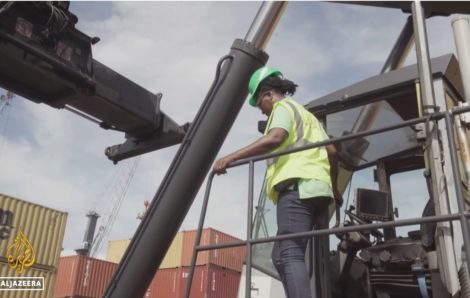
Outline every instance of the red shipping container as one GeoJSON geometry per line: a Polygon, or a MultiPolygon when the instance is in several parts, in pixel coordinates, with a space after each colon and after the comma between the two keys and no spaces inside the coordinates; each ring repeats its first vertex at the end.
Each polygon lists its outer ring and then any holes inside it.
{"type": "Polygon", "coordinates": [[[180,268],[158,269],[144,297],[147,298],[163,297],[168,298],[180,298],[179,288],[180,290],[181,270],[181,266],[180,268]]]}
{"type": "Polygon", "coordinates": [[[60,257],[55,288],[53,298],[72,297],[96,298],[101,297],[104,292],[114,273],[117,268],[117,264],[84,256],[76,255],[74,256],[60,257]]]}
{"type": "MultiPolygon", "coordinates": [[[[238,294],[238,289],[241,277],[241,273],[233,270],[227,269],[214,265],[204,265],[200,266],[196,266],[191,289],[190,298],[236,298],[238,294]]],[[[186,287],[188,281],[190,268],[188,267],[179,267],[181,268],[162,269],[158,270],[146,294],[145,298],[184,298],[186,287]]]]}
{"type": "MultiPolygon", "coordinates": [[[[238,294],[238,290],[241,276],[241,273],[236,271],[209,264],[210,265],[196,266],[190,294],[190,298],[236,298],[238,294]]],[[[188,280],[190,268],[186,267],[182,267],[182,278],[180,284],[182,296],[179,297],[183,298],[188,280]]]]}
{"type": "MultiPolygon", "coordinates": [[[[246,248],[244,245],[239,247],[234,247],[208,251],[202,251],[198,253],[196,265],[214,264],[226,268],[241,272],[243,264],[245,258],[246,248]]],[[[211,228],[208,228],[203,230],[201,237],[200,246],[207,245],[235,242],[242,241],[237,238],[211,228]]],[[[190,267],[194,247],[197,230],[192,230],[190,231],[183,231],[182,265],[182,266],[190,267]]]]}

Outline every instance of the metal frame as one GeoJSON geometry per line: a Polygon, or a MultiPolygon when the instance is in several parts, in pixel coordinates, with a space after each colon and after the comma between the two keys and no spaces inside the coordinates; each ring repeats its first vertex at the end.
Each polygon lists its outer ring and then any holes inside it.
{"type": "Polygon", "coordinates": [[[189,298],[191,287],[197,256],[200,251],[219,249],[247,245],[246,268],[245,297],[250,298],[250,292],[252,260],[251,247],[255,244],[270,242],[281,240],[314,237],[324,235],[339,234],[356,231],[361,231],[382,228],[386,228],[436,222],[443,222],[459,220],[462,228],[467,265],[470,267],[470,243],[469,224],[467,219],[470,218],[470,211],[465,210],[463,191],[460,183],[455,183],[455,188],[459,212],[450,214],[422,217],[377,223],[327,229],[318,230],[256,239],[252,239],[253,195],[254,167],[255,162],[283,155],[327,145],[340,143],[347,140],[389,131],[419,123],[423,123],[427,121],[444,119],[449,143],[449,148],[452,169],[454,177],[457,182],[461,181],[461,177],[458,167],[458,161],[453,132],[453,118],[457,115],[470,111],[470,107],[456,108],[450,111],[441,112],[437,112],[427,116],[413,119],[397,124],[381,128],[332,139],[281,152],[260,155],[238,161],[233,163],[228,166],[228,168],[249,164],[249,182],[247,219],[247,240],[242,241],[219,244],[199,246],[207,210],[210,192],[215,173],[211,172],[208,178],[205,194],[203,201],[199,223],[197,231],[185,297],[189,298]]]}
{"type": "MultiPolygon", "coordinates": [[[[454,144],[446,143],[450,138],[449,134],[453,134],[453,130],[449,130],[450,123],[446,121],[445,125],[447,129],[442,131],[443,135],[439,140],[439,132],[440,124],[436,121],[432,121],[426,122],[426,128],[428,135],[426,135],[427,145],[425,151],[425,162],[430,170],[432,187],[432,196],[437,214],[442,214],[451,213],[456,209],[452,207],[452,197],[456,194],[450,191],[455,186],[460,185],[460,176],[450,176],[448,162],[450,158],[451,168],[454,167],[452,152],[454,144]],[[443,177],[446,177],[447,191],[439,186],[443,177]],[[443,150],[444,146],[449,148],[449,151],[443,150]]],[[[422,112],[424,116],[429,115],[436,111],[436,108],[445,107],[443,101],[436,97],[433,81],[430,59],[425,18],[425,13],[421,1],[414,1],[411,5],[413,20],[413,24],[415,35],[415,44],[420,86],[420,92],[422,103],[422,112]]],[[[459,251],[460,247],[456,249],[462,242],[451,233],[451,226],[454,227],[453,233],[458,233],[459,227],[453,222],[450,224],[443,223],[437,225],[436,242],[436,248],[440,252],[441,276],[448,291],[453,295],[459,290],[458,277],[458,268],[459,260],[455,259],[460,255],[459,251]]],[[[463,234],[463,242],[467,250],[467,258],[469,255],[470,239],[468,236],[468,225],[465,220],[461,220],[460,230],[463,234]]],[[[457,202],[459,212],[463,212],[459,202],[457,202]]],[[[455,173],[454,169],[451,170],[455,173]]]]}

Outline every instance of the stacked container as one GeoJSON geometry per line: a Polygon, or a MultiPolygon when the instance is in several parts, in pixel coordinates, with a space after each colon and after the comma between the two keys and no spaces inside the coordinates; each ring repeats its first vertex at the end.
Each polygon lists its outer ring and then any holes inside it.
{"type": "MultiPolygon", "coordinates": [[[[163,269],[190,266],[193,252],[196,235],[196,230],[178,232],[172,242],[172,243],[159,268],[163,269]]],[[[245,246],[236,247],[207,251],[198,252],[197,265],[213,264],[222,267],[241,272],[246,250],[245,246]]],[[[207,228],[202,231],[200,245],[209,245],[241,241],[240,239],[211,228],[207,228]]],[[[113,240],[108,242],[107,256],[106,260],[112,262],[119,263],[127,248],[130,242],[130,238],[123,240],[113,240]]]]}
{"type": "MultiPolygon", "coordinates": [[[[183,233],[179,232],[174,238],[171,245],[166,254],[160,266],[160,269],[170,268],[174,268],[182,266],[182,253],[183,237],[183,233]]],[[[123,256],[131,240],[129,239],[125,239],[123,240],[114,240],[108,241],[108,246],[107,251],[106,260],[110,262],[119,263],[123,256]]]]}
{"type": "MultiPolygon", "coordinates": [[[[243,263],[245,256],[245,246],[240,247],[229,248],[199,252],[197,260],[190,294],[190,298],[235,298],[237,297],[243,263]]],[[[180,256],[180,266],[173,268],[165,267],[161,266],[153,280],[146,294],[145,298],[183,298],[188,281],[190,268],[195,242],[197,230],[178,232],[181,237],[181,252],[179,253],[179,246],[173,243],[165,258],[170,254],[174,256],[180,256]],[[175,253],[171,251],[172,248],[177,249],[175,253]]],[[[227,243],[241,241],[239,239],[211,228],[207,228],[202,231],[200,246],[227,243]]],[[[177,259],[171,264],[178,264],[177,259]]]]}
{"type": "Polygon", "coordinates": [[[48,298],[52,297],[55,281],[56,283],[56,273],[64,235],[67,217],[67,213],[55,210],[15,198],[0,194],[0,277],[44,277],[44,291],[38,291],[27,290],[17,291],[2,291],[0,296],[8,298],[48,298]],[[35,259],[34,263],[29,267],[25,267],[21,273],[14,269],[8,263],[8,247],[15,244],[15,240],[20,235],[20,231],[27,240],[22,245],[29,242],[30,248],[34,253],[35,259]]]}
{"type": "Polygon", "coordinates": [[[119,263],[121,259],[131,240],[129,239],[124,239],[122,240],[112,240],[108,241],[108,244],[106,258],[107,261],[115,263],[119,263]]]}
{"type": "MultiPolygon", "coordinates": [[[[195,270],[190,294],[190,298],[236,298],[241,276],[240,272],[220,267],[216,265],[208,264],[196,266],[195,270]]],[[[175,268],[163,269],[158,270],[147,292],[145,297],[154,298],[182,298],[184,297],[189,275],[190,267],[175,268]]]]}
{"type": "MultiPolygon", "coordinates": [[[[237,296],[243,262],[245,257],[245,246],[238,247],[199,252],[190,297],[193,298],[203,297],[208,298],[217,298],[221,297],[228,298],[237,296]]],[[[184,297],[185,289],[187,283],[197,230],[179,232],[175,237],[151,284],[144,297],[147,298],[180,298],[184,297]]],[[[239,239],[211,228],[207,228],[202,232],[200,245],[208,245],[241,241],[239,239]]],[[[116,240],[108,242],[108,247],[107,260],[119,262],[131,240],[116,240]]]]}
{"type": "Polygon", "coordinates": [[[117,268],[117,264],[101,260],[79,255],[60,257],[57,281],[54,293],[54,298],[76,297],[83,298],[93,298],[101,297],[110,281],[114,273],[117,268]]]}
{"type": "Polygon", "coordinates": [[[180,233],[177,233],[172,242],[159,268],[161,269],[172,268],[181,267],[182,265],[182,257],[183,245],[184,241],[183,239],[183,235],[180,231],[180,233]]]}
{"type": "MultiPolygon", "coordinates": [[[[198,253],[196,264],[197,265],[213,264],[222,267],[241,272],[246,250],[245,246],[235,247],[206,251],[202,251],[198,253]]],[[[240,241],[240,239],[229,235],[211,228],[207,228],[202,231],[200,246],[202,246],[240,241]]],[[[183,243],[182,262],[182,266],[190,266],[194,247],[197,230],[190,231],[183,231],[183,243]]]]}

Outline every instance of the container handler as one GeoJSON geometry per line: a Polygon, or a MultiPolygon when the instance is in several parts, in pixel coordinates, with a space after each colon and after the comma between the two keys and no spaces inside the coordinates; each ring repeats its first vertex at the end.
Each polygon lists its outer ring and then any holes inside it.
{"type": "MultiPolygon", "coordinates": [[[[468,191],[470,167],[467,138],[469,87],[468,20],[456,18],[454,26],[460,62],[451,54],[430,59],[427,45],[425,19],[437,15],[450,15],[454,13],[470,14],[470,6],[464,2],[345,2],[341,3],[394,8],[411,14],[379,75],[324,96],[306,105],[307,109],[323,120],[328,130],[334,136],[329,142],[340,148],[342,167],[340,175],[344,192],[354,171],[374,166],[379,190],[357,189],[356,205],[344,210],[349,219],[331,229],[293,237],[336,234],[340,241],[337,251],[332,252],[330,268],[332,278],[317,289],[320,297],[326,297],[322,288],[331,287],[332,297],[470,297],[468,266],[470,259],[470,237],[468,223],[468,191]],[[397,220],[390,185],[390,175],[422,168],[429,190],[429,200],[423,212],[423,218],[397,220]],[[404,237],[396,237],[395,227],[419,223],[421,229],[404,237]],[[416,47],[417,65],[401,68],[413,41],[416,47]],[[342,117],[351,123],[348,127],[333,127],[335,117],[342,117]]],[[[262,4],[246,36],[235,40],[228,54],[219,60],[214,81],[196,117],[190,124],[178,125],[160,109],[161,93],[153,94],[93,59],[91,47],[99,41],[99,37],[90,37],[76,29],[77,17],[69,11],[69,2],[0,2],[0,86],[37,103],[44,103],[56,108],[69,110],[97,123],[102,128],[124,132],[126,140],[123,144],[107,147],[106,154],[113,162],[176,144],[182,143],[103,297],[142,297],[186,215],[247,95],[248,79],[254,71],[267,63],[268,55],[264,50],[287,4],[283,2],[266,2],[262,4]]],[[[251,245],[271,242],[276,239],[263,230],[264,211],[268,210],[265,195],[261,194],[253,226],[249,209],[247,240],[237,245],[248,245],[245,296],[250,297],[249,284],[252,266],[271,274],[268,264],[262,262],[267,253],[251,245]]],[[[245,160],[230,165],[250,164],[251,169],[255,160],[245,160]]],[[[312,280],[321,273],[320,269],[312,269],[312,280]]]]}

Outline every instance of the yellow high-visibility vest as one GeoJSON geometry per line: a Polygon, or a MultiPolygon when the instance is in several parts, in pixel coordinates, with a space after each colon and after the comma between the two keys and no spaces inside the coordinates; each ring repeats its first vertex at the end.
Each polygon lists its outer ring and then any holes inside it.
{"type": "MultiPolygon", "coordinates": [[[[331,187],[330,167],[327,152],[324,146],[315,148],[273,158],[267,160],[266,188],[266,192],[269,198],[276,204],[278,199],[278,194],[274,186],[283,181],[294,178],[307,179],[316,179],[326,182],[331,187]]],[[[289,97],[275,103],[266,128],[265,135],[268,133],[275,110],[281,105],[290,113],[291,119],[295,119],[292,123],[288,136],[281,145],[271,152],[278,152],[293,148],[297,148],[305,145],[315,143],[326,139],[326,134],[321,124],[316,117],[305,109],[304,107],[289,97]]]]}

